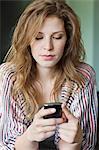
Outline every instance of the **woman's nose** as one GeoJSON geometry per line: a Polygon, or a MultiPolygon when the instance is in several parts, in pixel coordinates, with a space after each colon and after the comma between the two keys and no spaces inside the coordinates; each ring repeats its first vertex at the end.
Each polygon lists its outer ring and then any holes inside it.
{"type": "Polygon", "coordinates": [[[52,50],[53,50],[53,43],[52,39],[47,39],[44,43],[44,49],[49,51],[52,50]]]}

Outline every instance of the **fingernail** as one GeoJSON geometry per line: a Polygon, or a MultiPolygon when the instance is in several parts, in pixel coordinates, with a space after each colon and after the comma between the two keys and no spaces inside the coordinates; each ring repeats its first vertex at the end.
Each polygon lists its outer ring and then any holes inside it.
{"type": "Polygon", "coordinates": [[[62,103],[62,108],[66,106],[66,103],[62,103]]]}
{"type": "Polygon", "coordinates": [[[51,112],[55,112],[56,110],[57,109],[53,108],[52,107],[51,112]]]}

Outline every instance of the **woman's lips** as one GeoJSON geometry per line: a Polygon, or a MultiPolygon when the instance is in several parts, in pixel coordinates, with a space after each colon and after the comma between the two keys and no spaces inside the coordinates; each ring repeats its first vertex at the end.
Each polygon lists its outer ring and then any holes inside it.
{"type": "Polygon", "coordinates": [[[54,59],[55,55],[41,55],[42,58],[47,61],[50,61],[54,59]]]}

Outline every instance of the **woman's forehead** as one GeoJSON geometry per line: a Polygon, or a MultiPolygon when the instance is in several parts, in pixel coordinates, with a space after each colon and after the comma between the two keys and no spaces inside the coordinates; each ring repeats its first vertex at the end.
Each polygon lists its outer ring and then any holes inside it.
{"type": "Polygon", "coordinates": [[[55,16],[49,16],[51,17],[46,17],[46,18],[43,23],[39,31],[40,32],[42,33],[46,31],[58,32],[62,31],[60,32],[65,31],[64,26],[64,21],[61,19],[55,16]]]}

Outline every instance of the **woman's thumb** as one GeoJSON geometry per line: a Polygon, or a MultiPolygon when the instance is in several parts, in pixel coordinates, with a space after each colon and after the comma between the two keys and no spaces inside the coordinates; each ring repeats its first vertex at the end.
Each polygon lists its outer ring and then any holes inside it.
{"type": "Polygon", "coordinates": [[[70,120],[74,119],[74,117],[71,113],[66,107],[66,104],[63,103],[62,106],[62,110],[64,113],[67,119],[70,120]]]}

